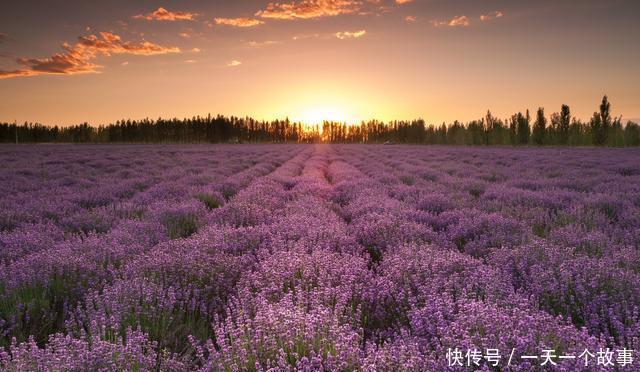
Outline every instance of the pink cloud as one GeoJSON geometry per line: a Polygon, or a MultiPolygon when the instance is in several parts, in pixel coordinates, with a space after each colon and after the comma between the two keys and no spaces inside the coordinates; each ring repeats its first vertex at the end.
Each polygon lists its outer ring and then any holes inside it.
{"type": "Polygon", "coordinates": [[[448,25],[453,27],[460,26],[466,27],[470,25],[470,22],[467,16],[456,16],[449,21],[448,25]]]}
{"type": "Polygon", "coordinates": [[[479,17],[481,21],[487,21],[491,20],[495,18],[500,18],[504,16],[504,13],[501,11],[496,11],[486,14],[484,14],[479,17]]]}
{"type": "Polygon", "coordinates": [[[143,19],[151,21],[153,20],[160,21],[175,21],[194,20],[197,15],[197,13],[186,12],[180,11],[173,12],[166,9],[160,6],[158,9],[150,13],[143,15],[137,15],[132,18],[139,19],[143,19]]]}
{"type": "Polygon", "coordinates": [[[236,27],[253,27],[264,24],[265,22],[257,19],[249,18],[215,18],[214,20],[217,25],[224,25],[236,27]]]}
{"type": "Polygon", "coordinates": [[[365,36],[366,32],[366,30],[359,30],[361,31],[349,32],[350,31],[343,32],[339,32],[335,34],[336,37],[341,40],[359,38],[365,36]]]}
{"type": "Polygon", "coordinates": [[[351,0],[303,0],[301,1],[293,1],[289,3],[269,3],[265,9],[257,12],[256,15],[262,18],[289,20],[296,19],[308,19],[356,13],[361,9],[363,2],[351,0]]]}
{"type": "Polygon", "coordinates": [[[439,21],[437,20],[431,21],[431,24],[436,27],[446,26],[453,27],[467,27],[470,25],[470,21],[468,17],[463,15],[461,16],[456,16],[449,20],[445,21],[439,21]]]}
{"type": "Polygon", "coordinates": [[[92,62],[100,55],[109,56],[115,54],[126,54],[147,56],[181,52],[177,47],[165,47],[145,41],[136,43],[124,41],[117,35],[107,32],[101,32],[100,37],[93,35],[79,37],[77,43],[73,46],[65,43],[62,47],[65,52],[56,54],[46,58],[17,58],[16,61],[22,68],[10,71],[0,70],[0,78],[6,78],[24,76],[30,76],[46,74],[63,74],[70,75],[74,74],[99,72],[100,66],[92,62]]]}

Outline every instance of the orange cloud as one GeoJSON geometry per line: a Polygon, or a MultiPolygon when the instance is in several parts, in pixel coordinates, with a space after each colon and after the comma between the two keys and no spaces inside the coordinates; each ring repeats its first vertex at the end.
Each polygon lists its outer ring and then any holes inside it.
{"type": "Polygon", "coordinates": [[[242,63],[242,62],[237,60],[233,60],[227,63],[228,68],[229,67],[236,67],[241,65],[242,63]]]}
{"type": "Polygon", "coordinates": [[[414,22],[418,19],[414,16],[406,16],[405,19],[406,22],[414,22]]]}
{"type": "Polygon", "coordinates": [[[263,18],[288,20],[297,19],[307,19],[341,15],[354,13],[360,10],[363,4],[363,1],[347,0],[303,0],[301,1],[293,1],[289,3],[269,3],[265,10],[257,11],[256,16],[263,18]]]}
{"type": "Polygon", "coordinates": [[[176,12],[172,12],[162,7],[160,7],[153,12],[149,13],[145,15],[137,15],[132,18],[139,19],[143,19],[151,21],[153,20],[160,21],[172,21],[193,20],[199,14],[195,13],[178,11],[176,12]]]}
{"type": "Polygon", "coordinates": [[[315,34],[310,34],[296,35],[292,37],[292,40],[296,41],[300,40],[316,38],[319,38],[321,35],[317,33],[313,33],[315,34]]]}
{"type": "Polygon", "coordinates": [[[139,43],[125,42],[117,35],[107,32],[100,32],[102,40],[95,35],[91,35],[84,37],[79,37],[79,42],[74,49],[78,49],[95,54],[97,52],[107,55],[115,54],[152,55],[172,53],[177,53],[181,50],[176,47],[165,47],[145,41],[139,43]]]}
{"type": "Polygon", "coordinates": [[[288,2],[269,2],[265,9],[255,13],[255,16],[267,19],[292,20],[297,19],[309,19],[342,15],[346,14],[369,15],[378,15],[388,12],[392,8],[387,4],[392,3],[400,5],[414,1],[412,0],[295,0],[288,2]]]}
{"type": "Polygon", "coordinates": [[[466,27],[470,25],[470,22],[467,16],[457,16],[455,17],[449,21],[448,25],[454,27],[458,26],[462,26],[466,27]]]}
{"type": "Polygon", "coordinates": [[[265,22],[257,19],[249,18],[215,18],[214,20],[217,25],[224,25],[236,27],[253,27],[264,24],[265,22]]]}
{"type": "Polygon", "coordinates": [[[34,75],[28,71],[24,70],[14,70],[12,71],[0,70],[0,79],[10,78],[15,77],[20,77],[34,75]]]}
{"type": "Polygon", "coordinates": [[[486,14],[480,16],[480,20],[483,21],[487,21],[496,18],[500,18],[504,16],[504,13],[501,11],[494,11],[494,12],[486,14]]]}
{"type": "Polygon", "coordinates": [[[261,47],[280,44],[282,43],[280,41],[270,40],[265,40],[267,41],[262,41],[260,42],[256,41],[252,41],[248,42],[248,45],[251,47],[261,47]]]}
{"type": "Polygon", "coordinates": [[[470,25],[470,21],[468,17],[463,15],[464,16],[456,16],[451,19],[447,21],[431,21],[431,24],[436,27],[444,26],[457,27],[466,27],[470,25]]]}
{"type": "Polygon", "coordinates": [[[343,40],[348,39],[358,38],[362,37],[366,34],[366,30],[359,30],[361,31],[349,32],[339,32],[334,35],[339,39],[343,40]]]}
{"type": "Polygon", "coordinates": [[[120,36],[107,32],[101,32],[100,37],[93,35],[79,37],[77,43],[73,46],[65,43],[62,47],[66,52],[59,53],[47,58],[17,58],[16,62],[24,68],[11,71],[0,70],[0,78],[6,78],[24,76],[30,76],[46,74],[63,74],[96,73],[101,66],[91,62],[100,55],[109,56],[113,54],[121,54],[142,55],[146,56],[181,52],[178,48],[172,47],[168,48],[145,41],[137,43],[123,41],[120,36]]]}

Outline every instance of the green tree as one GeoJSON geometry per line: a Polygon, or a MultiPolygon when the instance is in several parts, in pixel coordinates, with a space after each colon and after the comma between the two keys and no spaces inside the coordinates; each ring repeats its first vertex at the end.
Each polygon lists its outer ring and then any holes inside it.
{"type": "Polygon", "coordinates": [[[511,116],[509,126],[509,140],[511,145],[516,145],[517,143],[517,132],[518,118],[517,114],[511,116]]]}
{"type": "Polygon", "coordinates": [[[568,144],[569,130],[571,119],[571,115],[569,106],[562,104],[559,120],[558,131],[558,140],[559,144],[564,145],[568,144]]]}
{"type": "Polygon", "coordinates": [[[609,134],[611,126],[611,117],[610,112],[611,106],[606,95],[605,95],[602,100],[600,107],[600,111],[595,113],[591,120],[591,126],[593,138],[594,145],[604,146],[607,142],[607,138],[609,134]]]}
{"type": "Polygon", "coordinates": [[[530,135],[531,131],[530,122],[530,117],[529,110],[527,110],[526,115],[522,115],[522,113],[518,113],[516,117],[517,123],[517,130],[518,144],[525,145],[529,143],[530,135]]]}
{"type": "Polygon", "coordinates": [[[545,144],[545,136],[546,132],[547,120],[544,113],[544,108],[540,107],[537,112],[536,120],[534,124],[532,137],[533,141],[536,145],[541,145],[545,144]]]}
{"type": "Polygon", "coordinates": [[[605,145],[605,137],[603,129],[602,120],[599,112],[594,112],[589,124],[591,132],[592,139],[593,145],[605,145]]]}
{"type": "Polygon", "coordinates": [[[624,141],[626,146],[640,146],[640,126],[636,123],[629,121],[626,125],[624,129],[624,141]]]}
{"type": "Polygon", "coordinates": [[[622,119],[623,118],[619,117],[614,119],[609,130],[607,145],[615,147],[624,147],[624,130],[622,126],[622,119]]]}

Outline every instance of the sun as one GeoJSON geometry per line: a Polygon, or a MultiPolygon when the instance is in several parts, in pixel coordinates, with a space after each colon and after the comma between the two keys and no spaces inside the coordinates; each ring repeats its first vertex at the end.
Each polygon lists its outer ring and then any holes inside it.
{"type": "Polygon", "coordinates": [[[364,92],[347,86],[314,80],[301,85],[289,87],[276,93],[265,102],[262,109],[264,116],[269,118],[288,117],[291,121],[300,123],[306,126],[317,126],[326,121],[341,123],[348,125],[357,125],[375,116],[379,115],[380,109],[383,105],[374,105],[375,100],[371,98],[370,92],[364,92]]]}
{"type": "Polygon", "coordinates": [[[292,120],[308,125],[315,125],[323,123],[325,121],[337,122],[351,124],[355,123],[357,119],[355,116],[343,108],[338,106],[314,106],[312,107],[307,107],[292,115],[292,120]]]}

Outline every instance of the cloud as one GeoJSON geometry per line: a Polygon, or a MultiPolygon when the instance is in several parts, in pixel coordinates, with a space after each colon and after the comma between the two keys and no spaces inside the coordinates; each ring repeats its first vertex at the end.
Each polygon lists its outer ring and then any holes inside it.
{"type": "Polygon", "coordinates": [[[407,16],[404,18],[406,22],[414,22],[418,19],[414,16],[407,16]]]}
{"type": "Polygon", "coordinates": [[[320,34],[316,33],[312,34],[310,34],[296,35],[291,38],[295,41],[307,39],[318,38],[320,37],[320,34]]]}
{"type": "Polygon", "coordinates": [[[190,60],[185,60],[184,62],[189,64],[196,63],[197,61],[193,59],[188,59],[190,60]]]}
{"type": "Polygon", "coordinates": [[[92,62],[100,55],[109,56],[115,54],[126,54],[147,56],[181,52],[177,47],[165,47],[145,41],[136,43],[124,41],[117,35],[107,32],[101,32],[99,37],[95,35],[82,36],[78,38],[78,42],[73,46],[65,43],[62,47],[65,51],[46,58],[17,58],[16,62],[23,67],[12,71],[0,71],[0,78],[4,78],[48,74],[74,74],[99,72],[100,66],[92,62]]]}
{"type": "Polygon", "coordinates": [[[8,35],[4,33],[0,33],[0,44],[6,41],[7,39],[8,41],[8,35]]]}
{"type": "Polygon", "coordinates": [[[348,39],[358,38],[362,37],[366,34],[366,30],[362,30],[358,31],[352,32],[345,31],[347,32],[339,32],[334,35],[339,39],[343,40],[348,39]]]}
{"type": "Polygon", "coordinates": [[[143,19],[151,21],[153,20],[160,21],[182,21],[187,20],[191,21],[199,14],[195,13],[187,12],[180,11],[172,12],[162,7],[160,7],[153,12],[149,13],[145,15],[137,15],[132,18],[139,19],[143,19]]]}
{"type": "Polygon", "coordinates": [[[249,18],[215,18],[214,20],[217,25],[224,25],[236,27],[242,27],[244,28],[249,27],[253,27],[264,24],[265,22],[257,19],[249,18]]]}
{"type": "Polygon", "coordinates": [[[335,16],[347,14],[352,14],[364,16],[369,15],[380,15],[391,10],[391,4],[400,5],[412,2],[414,0],[295,0],[288,2],[268,2],[266,8],[255,13],[255,16],[265,19],[290,20],[303,19],[310,19],[335,16]]]}
{"type": "MultiPolygon", "coordinates": [[[[269,3],[265,9],[257,12],[255,15],[262,18],[288,20],[299,19],[308,19],[356,13],[362,8],[363,2],[352,0],[302,0],[300,1],[293,1],[289,3],[279,3],[275,2],[269,3]]],[[[380,2],[377,0],[370,0],[367,2],[380,2]]]]}
{"type": "Polygon", "coordinates": [[[10,78],[15,77],[29,76],[32,75],[29,71],[23,70],[14,70],[12,71],[0,70],[0,79],[10,78]]]}
{"type": "MultiPolygon", "coordinates": [[[[461,16],[456,16],[449,20],[441,21],[439,20],[431,21],[432,25],[436,27],[446,26],[453,27],[467,27],[471,25],[471,21],[468,16],[463,15],[461,16]]],[[[495,11],[490,13],[484,14],[479,16],[480,21],[489,21],[496,18],[500,18],[504,16],[504,13],[501,11],[495,11]]]]}
{"type": "Polygon", "coordinates": [[[191,28],[183,28],[178,34],[181,38],[186,39],[192,39],[198,37],[202,37],[203,35],[202,33],[195,30],[191,28]]]}
{"type": "Polygon", "coordinates": [[[241,65],[242,63],[242,62],[237,60],[233,60],[225,64],[229,67],[236,67],[241,65]]]}
{"type": "Polygon", "coordinates": [[[495,11],[490,13],[481,15],[479,18],[482,21],[487,21],[491,20],[495,18],[500,18],[504,16],[504,13],[501,11],[495,11]]]}
{"type": "Polygon", "coordinates": [[[93,53],[92,57],[98,52],[108,56],[114,54],[153,55],[172,53],[176,53],[180,52],[179,48],[173,47],[165,47],[145,41],[137,43],[123,41],[120,36],[109,32],[100,32],[101,38],[94,35],[79,37],[79,41],[76,45],[73,50],[79,50],[88,53],[93,53]]]}
{"type": "Polygon", "coordinates": [[[431,21],[431,24],[436,27],[446,26],[453,27],[467,27],[470,25],[470,21],[468,17],[463,15],[464,16],[456,16],[451,19],[447,21],[442,21],[434,20],[436,21],[431,21]]]}
{"type": "Polygon", "coordinates": [[[283,42],[279,41],[271,40],[267,40],[265,41],[258,42],[256,41],[252,41],[248,42],[248,45],[251,47],[261,47],[280,44],[283,42]]]}
{"type": "Polygon", "coordinates": [[[190,52],[195,53],[200,53],[202,50],[199,48],[195,47],[191,49],[190,52]]]}
{"type": "Polygon", "coordinates": [[[467,16],[456,16],[449,21],[448,25],[453,27],[460,26],[466,27],[470,25],[470,22],[467,16]]]}

